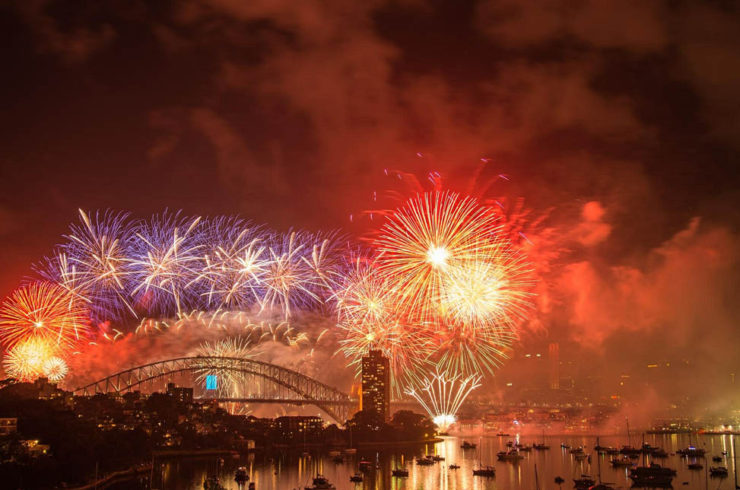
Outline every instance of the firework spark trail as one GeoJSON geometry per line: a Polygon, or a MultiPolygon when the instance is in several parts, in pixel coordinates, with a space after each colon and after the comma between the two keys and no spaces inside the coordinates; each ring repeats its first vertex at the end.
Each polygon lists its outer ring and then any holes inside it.
{"type": "Polygon", "coordinates": [[[90,330],[86,309],[69,294],[68,290],[49,282],[34,282],[18,289],[0,306],[0,339],[2,343],[11,348],[21,342],[33,339],[39,339],[51,345],[55,345],[65,349],[73,346],[90,330]]]}
{"type": "Polygon", "coordinates": [[[446,431],[456,419],[456,415],[460,407],[470,393],[481,385],[482,376],[475,374],[464,377],[460,374],[450,374],[450,371],[438,370],[433,374],[424,378],[417,388],[410,388],[405,392],[417,400],[438,426],[441,431],[446,431]]]}

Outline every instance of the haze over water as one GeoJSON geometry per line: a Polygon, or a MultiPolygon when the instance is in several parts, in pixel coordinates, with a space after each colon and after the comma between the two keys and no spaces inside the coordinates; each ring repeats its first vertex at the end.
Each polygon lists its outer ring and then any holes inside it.
{"type": "MultiPolygon", "coordinates": [[[[506,442],[514,438],[491,436],[481,438],[452,436],[437,444],[412,448],[394,448],[381,451],[360,450],[357,455],[347,455],[344,463],[336,463],[326,454],[312,453],[310,457],[300,455],[299,450],[291,455],[275,453],[271,456],[259,454],[225,459],[221,466],[215,457],[200,459],[173,459],[156,463],[154,487],[161,490],[182,489],[202,489],[205,477],[219,473],[222,485],[231,490],[240,488],[233,479],[235,468],[244,465],[250,469],[250,482],[255,482],[257,490],[278,490],[303,489],[318,472],[327,477],[338,490],[435,489],[449,490],[486,489],[536,489],[535,464],[541,490],[573,488],[573,478],[585,473],[591,475],[598,481],[598,462],[593,447],[596,443],[596,436],[546,436],[544,441],[551,446],[549,450],[524,453],[525,458],[518,464],[496,462],[496,452],[506,449],[506,442]],[[381,468],[364,473],[363,483],[350,483],[349,479],[356,471],[359,459],[377,460],[381,468]],[[559,446],[564,442],[573,447],[586,446],[585,452],[592,455],[592,462],[577,462],[572,454],[559,446]],[[495,465],[496,478],[473,477],[472,470],[478,466],[479,457],[484,464],[495,465]],[[430,466],[417,466],[413,460],[426,453],[443,456],[445,460],[430,466]],[[391,477],[391,470],[404,464],[409,471],[409,478],[391,477]],[[459,447],[463,440],[479,443],[480,453],[476,450],[464,450],[459,447]],[[560,488],[554,482],[555,476],[561,476],[565,481],[560,488]],[[454,471],[447,466],[454,463],[461,466],[454,471]]],[[[690,436],[675,435],[646,435],[645,442],[663,448],[670,453],[692,444],[707,449],[707,458],[698,460],[705,466],[700,472],[687,469],[688,460],[675,454],[655,462],[677,470],[673,488],[704,489],[731,489],[733,485],[733,457],[730,436],[690,436]],[[711,478],[708,474],[709,465],[728,467],[729,477],[724,479],[711,478]],[[721,463],[712,462],[711,456],[721,456],[722,451],[728,451],[721,463]]],[[[602,482],[614,484],[614,488],[630,488],[629,469],[614,469],[609,463],[611,456],[603,455],[601,459],[602,482]]],[[[600,438],[601,445],[619,447],[627,443],[625,437],[605,436],[600,438]]],[[[521,444],[531,445],[542,438],[521,438],[521,444]]],[[[133,483],[113,487],[117,489],[136,488],[133,483]]],[[[642,442],[633,437],[632,444],[638,446],[642,442]]]]}

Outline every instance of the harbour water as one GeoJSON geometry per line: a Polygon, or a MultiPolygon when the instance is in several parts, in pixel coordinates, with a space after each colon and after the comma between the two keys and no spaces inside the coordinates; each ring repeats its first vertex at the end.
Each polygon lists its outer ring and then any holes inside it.
{"type": "MultiPolygon", "coordinates": [[[[609,455],[596,455],[596,436],[545,436],[544,441],[551,449],[520,453],[525,457],[518,463],[496,461],[496,452],[508,449],[505,444],[517,438],[513,435],[509,437],[489,435],[448,436],[440,443],[414,447],[377,450],[360,450],[356,455],[345,455],[343,463],[335,462],[329,454],[318,452],[303,455],[300,450],[292,453],[252,454],[233,457],[184,458],[155,461],[154,487],[163,490],[202,489],[204,480],[209,476],[218,475],[222,485],[228,489],[240,489],[233,478],[236,467],[246,466],[257,490],[279,490],[302,489],[310,484],[314,475],[323,474],[340,490],[366,490],[439,489],[443,490],[496,489],[573,489],[573,479],[588,473],[598,482],[600,462],[601,480],[618,488],[630,488],[629,468],[612,468],[609,455]],[[358,463],[362,459],[372,462],[373,467],[363,473],[363,483],[350,483],[350,477],[358,471],[358,463]],[[496,476],[492,478],[473,476],[473,471],[480,463],[495,466],[496,476]],[[591,458],[580,461],[568,450],[560,447],[564,443],[574,448],[582,445],[591,458]],[[426,454],[442,456],[444,460],[428,466],[415,464],[416,459],[426,454]],[[404,466],[409,472],[409,477],[401,478],[392,476],[392,470],[404,466]],[[460,447],[464,440],[478,444],[478,448],[465,450],[460,447]],[[559,486],[553,482],[558,475],[566,481],[559,486]],[[460,465],[459,469],[449,468],[453,464],[460,465]]],[[[645,435],[645,442],[665,449],[670,455],[665,459],[655,459],[657,463],[678,470],[673,482],[673,488],[704,489],[734,489],[732,444],[729,436],[672,434],[668,435],[645,435]],[[702,470],[689,470],[688,463],[693,462],[674,453],[692,444],[706,450],[706,457],[696,460],[704,466],[702,470]],[[726,466],[730,472],[727,478],[712,478],[709,474],[709,466],[726,466]],[[722,462],[712,462],[713,455],[722,457],[722,462]]],[[[626,437],[602,436],[598,442],[603,446],[621,447],[627,443],[626,437]]],[[[524,445],[543,442],[542,436],[523,436],[518,439],[524,445]]],[[[137,488],[133,482],[115,488],[137,488]]],[[[632,445],[639,446],[643,441],[632,439],[632,445]]],[[[642,455],[636,463],[644,463],[642,455]]]]}

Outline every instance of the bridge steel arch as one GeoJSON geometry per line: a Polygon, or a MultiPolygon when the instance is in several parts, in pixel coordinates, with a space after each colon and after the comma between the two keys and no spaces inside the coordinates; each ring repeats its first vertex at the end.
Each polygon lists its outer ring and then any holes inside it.
{"type": "MultiPolygon", "coordinates": [[[[313,404],[321,409],[337,422],[342,423],[346,420],[350,409],[357,403],[349,395],[296,371],[269,363],[251,359],[209,356],[192,356],[165,360],[134,367],[114,374],[74,390],[74,394],[80,396],[88,396],[101,393],[124,393],[133,391],[142,384],[183,372],[213,372],[234,371],[262,378],[294,394],[284,399],[275,398],[268,401],[275,403],[302,404],[313,404]]],[[[248,398],[240,401],[250,401],[248,398]]]]}

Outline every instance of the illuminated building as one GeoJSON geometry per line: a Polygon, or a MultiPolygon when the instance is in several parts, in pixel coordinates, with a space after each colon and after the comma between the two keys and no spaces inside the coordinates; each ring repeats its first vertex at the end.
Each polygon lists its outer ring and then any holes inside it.
{"type": "Polygon", "coordinates": [[[319,433],[323,428],[323,422],[321,417],[313,416],[283,416],[275,419],[275,428],[282,439],[297,439],[304,438],[309,435],[319,433]]]}
{"type": "Polygon", "coordinates": [[[191,388],[178,387],[173,383],[167,383],[167,395],[171,396],[177,399],[179,403],[188,404],[193,403],[193,389],[191,388]]]}
{"type": "Polygon", "coordinates": [[[389,359],[383,355],[380,350],[370,350],[367,356],[362,358],[362,405],[363,411],[370,412],[378,415],[381,420],[387,421],[389,417],[390,399],[390,370],[389,359]]]}

